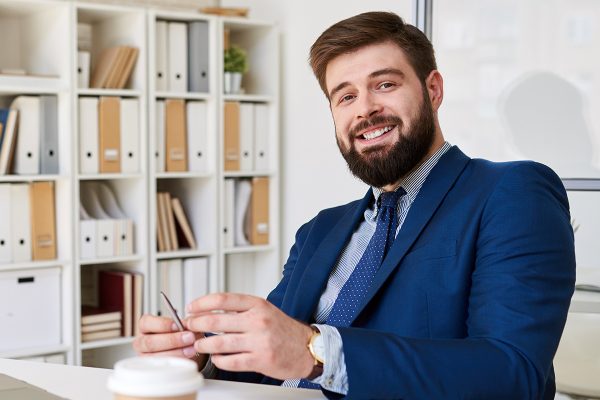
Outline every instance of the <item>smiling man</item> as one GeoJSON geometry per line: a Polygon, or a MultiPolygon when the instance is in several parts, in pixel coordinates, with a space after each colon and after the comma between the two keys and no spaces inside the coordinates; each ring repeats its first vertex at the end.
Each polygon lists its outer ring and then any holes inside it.
{"type": "Polygon", "coordinates": [[[533,162],[496,163],[470,158],[444,140],[437,116],[443,97],[443,80],[437,69],[432,45],[419,30],[390,13],[370,12],[344,20],[327,29],[311,47],[310,62],[319,83],[329,101],[337,142],[351,172],[370,186],[363,198],[322,212],[299,229],[280,282],[266,300],[239,294],[212,294],[193,301],[188,307],[187,332],[178,332],[171,319],[146,315],[141,322],[142,333],[133,344],[140,354],[168,354],[193,358],[196,352],[206,355],[196,358],[204,373],[210,377],[322,389],[329,398],[426,399],[554,399],[555,388],[552,361],[564,326],[575,279],[574,245],[566,193],[559,178],[547,167],[533,162]],[[201,332],[225,332],[204,338],[201,332]]]}

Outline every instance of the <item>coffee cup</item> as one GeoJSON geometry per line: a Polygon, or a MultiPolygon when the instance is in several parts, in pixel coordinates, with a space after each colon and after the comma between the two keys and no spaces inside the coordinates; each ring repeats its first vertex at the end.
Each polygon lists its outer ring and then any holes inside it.
{"type": "Polygon", "coordinates": [[[107,386],[114,394],[114,400],[195,400],[198,390],[203,384],[203,377],[197,370],[197,364],[189,359],[160,356],[151,356],[147,357],[138,357],[130,358],[119,361],[115,364],[113,372],[108,379],[107,386]]]}

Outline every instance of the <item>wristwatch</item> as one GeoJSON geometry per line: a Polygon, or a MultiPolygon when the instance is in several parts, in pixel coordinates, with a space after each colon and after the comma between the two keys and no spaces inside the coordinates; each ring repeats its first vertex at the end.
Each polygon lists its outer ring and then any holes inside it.
{"type": "Polygon", "coordinates": [[[314,360],[313,368],[310,374],[305,379],[311,380],[315,379],[320,376],[323,372],[323,368],[325,360],[325,348],[322,335],[320,331],[316,327],[310,326],[313,331],[311,336],[307,345],[309,351],[314,360]]]}

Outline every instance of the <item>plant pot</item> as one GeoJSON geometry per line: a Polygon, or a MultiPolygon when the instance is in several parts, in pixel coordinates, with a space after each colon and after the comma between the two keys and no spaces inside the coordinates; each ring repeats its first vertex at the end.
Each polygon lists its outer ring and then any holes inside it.
{"type": "Polygon", "coordinates": [[[224,72],[224,94],[237,94],[241,92],[242,73],[238,72],[224,72]]]}

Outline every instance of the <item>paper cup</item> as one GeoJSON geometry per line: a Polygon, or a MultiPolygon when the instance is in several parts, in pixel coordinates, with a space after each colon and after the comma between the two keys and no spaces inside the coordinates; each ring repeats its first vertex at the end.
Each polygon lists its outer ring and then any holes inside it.
{"type": "Polygon", "coordinates": [[[203,377],[197,370],[197,364],[190,360],[182,358],[157,356],[155,357],[135,357],[119,361],[115,364],[113,373],[108,378],[107,386],[114,394],[114,400],[195,400],[198,389],[203,385],[203,377]]]}

